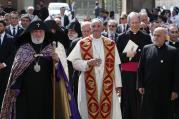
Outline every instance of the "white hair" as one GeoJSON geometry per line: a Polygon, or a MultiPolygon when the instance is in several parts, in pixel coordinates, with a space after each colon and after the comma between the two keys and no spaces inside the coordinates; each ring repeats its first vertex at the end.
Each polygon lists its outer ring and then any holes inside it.
{"type": "Polygon", "coordinates": [[[128,25],[130,22],[132,17],[137,17],[139,20],[140,22],[140,14],[136,12],[132,12],[128,15],[127,19],[128,25]]]}
{"type": "Polygon", "coordinates": [[[163,27],[157,27],[154,31],[154,32],[157,31],[161,31],[165,34],[167,35],[168,33],[168,29],[163,27]]]}
{"type": "Polygon", "coordinates": [[[99,24],[103,25],[103,23],[100,19],[96,18],[94,18],[93,20],[92,18],[91,27],[95,24],[93,23],[101,23],[99,24]]]}
{"type": "Polygon", "coordinates": [[[111,18],[108,22],[108,26],[110,23],[115,23],[116,27],[118,25],[117,21],[112,19],[111,18]]]}
{"type": "Polygon", "coordinates": [[[139,14],[141,18],[141,16],[145,16],[149,19],[147,20],[150,21],[150,18],[149,18],[147,13],[145,12],[140,12],[139,14]]]}
{"type": "Polygon", "coordinates": [[[34,10],[34,7],[32,6],[28,6],[27,10],[31,10],[30,9],[34,10]]]}
{"type": "Polygon", "coordinates": [[[81,28],[86,26],[89,25],[91,26],[91,22],[87,21],[81,23],[81,28]]]}

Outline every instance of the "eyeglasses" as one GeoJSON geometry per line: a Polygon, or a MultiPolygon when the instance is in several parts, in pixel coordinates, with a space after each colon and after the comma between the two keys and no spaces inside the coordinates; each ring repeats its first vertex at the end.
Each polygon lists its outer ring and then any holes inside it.
{"type": "Polygon", "coordinates": [[[157,34],[152,35],[155,37],[161,37],[161,35],[157,34]]]}
{"type": "Polygon", "coordinates": [[[115,25],[108,25],[108,27],[113,27],[113,28],[117,26],[115,25]]]}
{"type": "Polygon", "coordinates": [[[18,19],[18,17],[11,17],[11,19],[18,19]]]}
{"type": "Polygon", "coordinates": [[[178,34],[179,32],[179,31],[170,31],[171,34],[178,34]]]}

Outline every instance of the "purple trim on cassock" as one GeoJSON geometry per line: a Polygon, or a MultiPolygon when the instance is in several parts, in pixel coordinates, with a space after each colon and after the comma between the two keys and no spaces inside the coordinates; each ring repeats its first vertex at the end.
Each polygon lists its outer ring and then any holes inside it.
{"type": "Polygon", "coordinates": [[[71,95],[71,100],[69,100],[70,107],[71,113],[71,118],[69,119],[81,119],[79,111],[74,97],[72,91],[71,87],[65,72],[63,67],[60,61],[59,60],[58,66],[56,72],[56,79],[57,81],[61,80],[61,77],[63,77],[66,85],[65,84],[68,93],[71,95]]]}

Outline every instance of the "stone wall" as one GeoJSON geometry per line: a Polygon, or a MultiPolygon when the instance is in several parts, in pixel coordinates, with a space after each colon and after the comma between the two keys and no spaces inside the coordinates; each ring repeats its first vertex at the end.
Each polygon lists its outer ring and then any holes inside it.
{"type": "Polygon", "coordinates": [[[179,8],[179,0],[156,0],[155,2],[156,6],[162,6],[168,9],[169,9],[173,6],[178,6],[179,8]]]}

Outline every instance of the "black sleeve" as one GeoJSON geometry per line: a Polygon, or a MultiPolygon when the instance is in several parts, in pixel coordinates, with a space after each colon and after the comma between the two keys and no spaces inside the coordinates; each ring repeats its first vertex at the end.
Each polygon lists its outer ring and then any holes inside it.
{"type": "Polygon", "coordinates": [[[119,36],[116,42],[117,47],[121,60],[122,63],[130,61],[129,60],[128,56],[127,58],[127,53],[123,53],[124,47],[125,49],[126,43],[125,44],[126,40],[125,38],[124,38],[122,34],[120,35],[119,36]]]}
{"type": "Polygon", "coordinates": [[[174,64],[175,70],[175,74],[173,86],[173,90],[174,92],[178,92],[179,94],[179,72],[178,74],[179,68],[179,52],[177,52],[176,55],[177,55],[175,65],[174,64]]]}
{"type": "Polygon", "coordinates": [[[7,66],[7,67],[11,68],[12,64],[13,63],[16,51],[17,48],[16,48],[13,40],[11,39],[10,38],[8,44],[9,42],[9,51],[10,51],[9,55],[5,61],[4,61],[7,66]]]}
{"type": "Polygon", "coordinates": [[[140,58],[139,63],[137,74],[137,88],[144,88],[144,81],[145,67],[145,58],[146,60],[145,53],[145,47],[144,47],[141,54],[140,58]]]}

